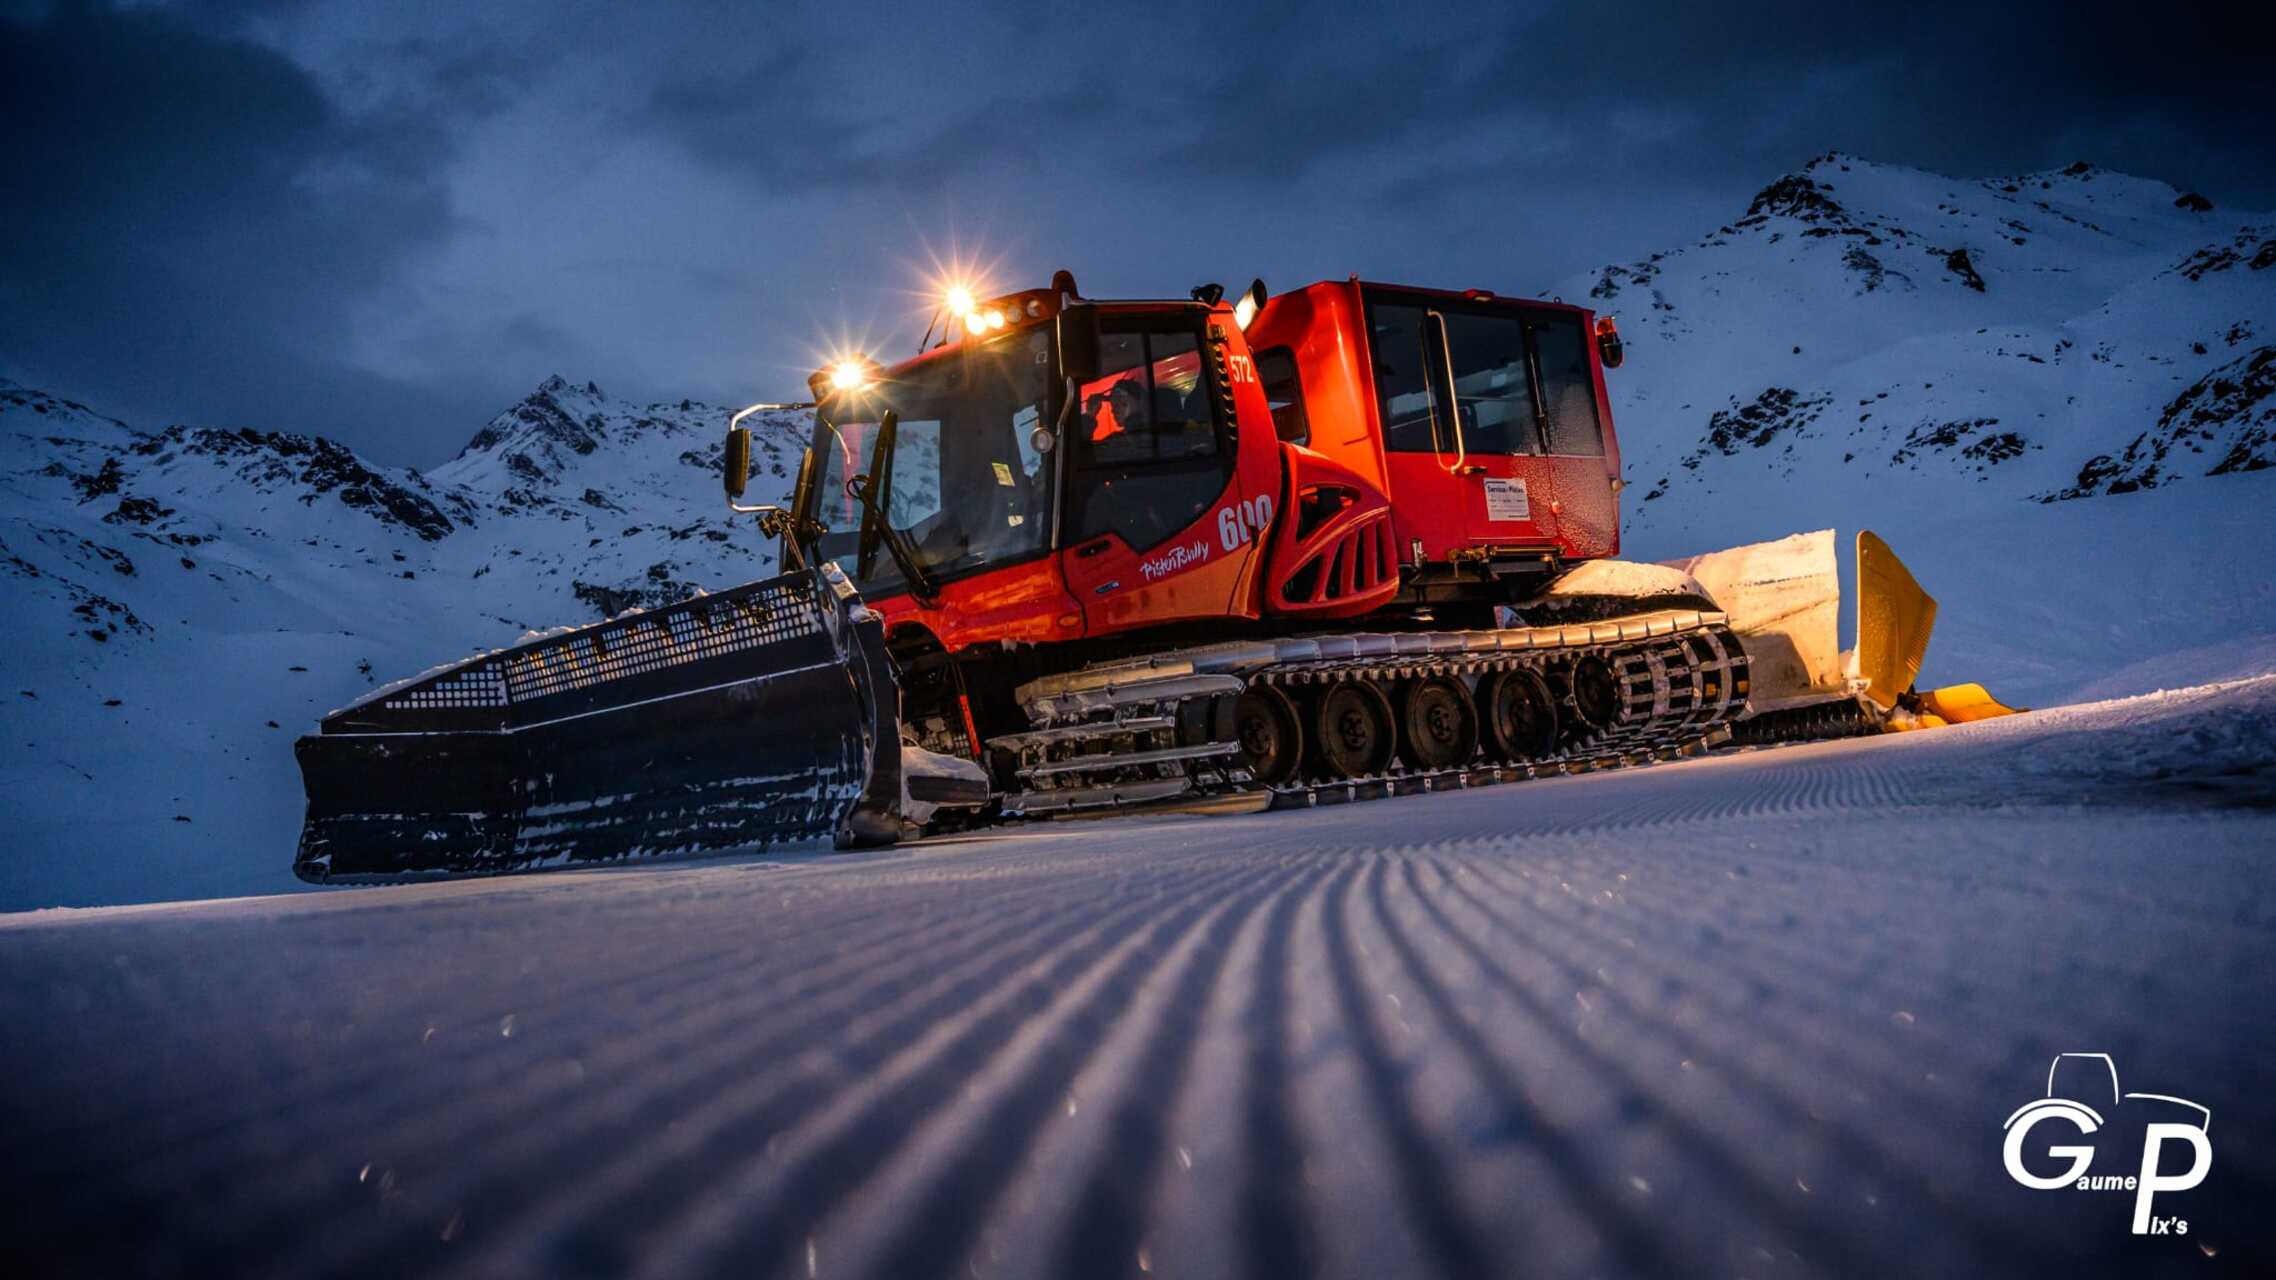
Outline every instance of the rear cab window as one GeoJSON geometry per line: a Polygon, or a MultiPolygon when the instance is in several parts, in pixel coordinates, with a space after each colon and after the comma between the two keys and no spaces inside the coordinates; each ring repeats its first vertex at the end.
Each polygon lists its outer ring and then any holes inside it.
{"type": "Polygon", "coordinates": [[[1392,452],[1433,452],[1440,448],[1433,438],[1430,399],[1424,374],[1424,325],[1432,310],[1444,317],[1464,443],[1470,454],[1602,456],[1605,449],[1582,315],[1566,309],[1370,290],[1365,308],[1385,445],[1392,452]]]}

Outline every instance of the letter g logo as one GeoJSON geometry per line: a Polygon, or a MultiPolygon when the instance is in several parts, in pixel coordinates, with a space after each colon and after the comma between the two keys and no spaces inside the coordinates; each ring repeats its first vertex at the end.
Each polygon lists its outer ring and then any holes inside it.
{"type": "Polygon", "coordinates": [[[2035,1176],[2025,1166],[2023,1160],[2025,1145],[2033,1128],[2043,1121],[2059,1119],[2072,1125],[2081,1136],[2094,1134],[2103,1123],[2099,1115],[2083,1104],[2065,1099],[2043,1099],[2027,1104],[2012,1114],[2003,1126],[2006,1130],[2003,1152],[2006,1169],[2016,1181],[2034,1189],[2055,1190],[2074,1184],[2090,1167],[2094,1154],[2092,1146],[2049,1146],[2046,1151],[2050,1156],[2070,1158],[2073,1162],[2066,1172],[2050,1177],[2035,1176]]]}

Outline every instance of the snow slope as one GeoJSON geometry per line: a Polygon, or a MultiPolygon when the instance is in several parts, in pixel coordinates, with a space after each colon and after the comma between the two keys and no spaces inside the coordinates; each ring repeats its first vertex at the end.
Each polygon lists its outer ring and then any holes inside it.
{"type": "MultiPolygon", "coordinates": [[[[2006,697],[2037,705],[2276,670],[2276,469],[2268,438],[2276,425],[2276,216],[2197,208],[2161,184],[2092,169],[1971,182],[1835,156],[1772,183],[1743,215],[1691,245],[1556,286],[1620,316],[1631,360],[1611,377],[1628,476],[1625,554],[1654,560],[1815,527],[1877,528],[1944,604],[1927,679],[1985,679],[2006,697]]],[[[49,394],[0,382],[0,568],[17,637],[6,664],[0,795],[19,839],[0,863],[0,909],[284,889],[301,806],[290,741],[324,712],[385,681],[548,627],[763,577],[773,553],[719,504],[715,460],[727,408],[684,402],[641,406],[556,377],[477,432],[462,455],[424,474],[373,467],[322,438],[175,426],[141,431],[49,394]]],[[[796,425],[760,431],[759,495],[789,488],[796,425]]]]}
{"type": "MultiPolygon", "coordinates": [[[[1920,734],[1756,752],[1402,801],[1243,817],[1053,824],[869,854],[764,858],[234,901],[28,914],[1,919],[0,1229],[21,1274],[710,1275],[1935,1276],[2268,1274],[2276,1177],[2275,976],[2276,677],[1920,734]],[[2156,1198],[2187,1236],[2130,1237],[2128,1194],[2026,1191],[2000,1168],[2001,1118],[2041,1094],[2056,1053],[2109,1052],[2126,1086],[2207,1106],[2214,1165],[2201,1188],[2156,1198]]],[[[2141,1140],[2118,1111],[2093,1171],[2133,1173],[2141,1140]]]]}

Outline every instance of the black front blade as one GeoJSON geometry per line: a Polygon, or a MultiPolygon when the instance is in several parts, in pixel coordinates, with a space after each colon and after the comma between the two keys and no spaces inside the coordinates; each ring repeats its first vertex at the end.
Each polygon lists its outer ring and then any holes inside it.
{"type": "Polygon", "coordinates": [[[295,872],[310,881],[385,880],[709,852],[802,840],[829,840],[841,846],[890,840],[898,825],[898,699],[878,622],[833,564],[549,636],[384,689],[331,716],[296,745],[309,804],[295,872]]]}

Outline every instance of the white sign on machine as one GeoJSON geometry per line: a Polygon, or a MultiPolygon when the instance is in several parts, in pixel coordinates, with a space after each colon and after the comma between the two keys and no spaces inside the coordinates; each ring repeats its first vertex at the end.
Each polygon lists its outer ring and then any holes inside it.
{"type": "Polygon", "coordinates": [[[1521,478],[1499,478],[1487,477],[1484,481],[1487,520],[1497,522],[1530,520],[1530,503],[1525,481],[1521,478]]]}

